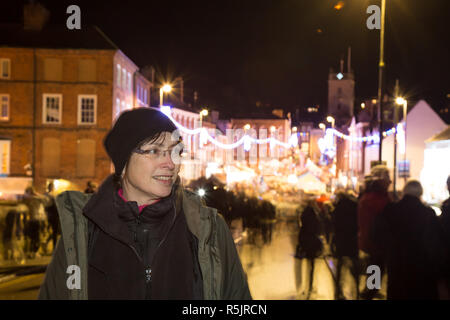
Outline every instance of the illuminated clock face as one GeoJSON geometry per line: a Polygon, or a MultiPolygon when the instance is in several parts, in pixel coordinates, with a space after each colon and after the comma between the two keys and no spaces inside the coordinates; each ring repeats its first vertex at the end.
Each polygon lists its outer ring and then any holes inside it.
{"type": "Polygon", "coordinates": [[[336,77],[337,77],[337,79],[341,80],[343,78],[343,74],[342,73],[338,73],[336,77]]]}

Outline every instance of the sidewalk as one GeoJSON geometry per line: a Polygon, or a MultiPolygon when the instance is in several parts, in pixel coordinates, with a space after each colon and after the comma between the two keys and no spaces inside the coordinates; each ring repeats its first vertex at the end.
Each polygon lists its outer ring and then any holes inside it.
{"type": "Polygon", "coordinates": [[[32,259],[25,259],[19,262],[12,260],[5,261],[0,259],[0,283],[2,283],[13,280],[17,277],[37,273],[43,273],[46,269],[51,260],[52,256],[45,256],[32,259]]]}

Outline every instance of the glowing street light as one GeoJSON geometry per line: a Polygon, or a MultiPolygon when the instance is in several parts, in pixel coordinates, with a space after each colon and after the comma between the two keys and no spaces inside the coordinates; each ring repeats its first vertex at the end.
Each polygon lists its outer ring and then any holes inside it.
{"type": "Polygon", "coordinates": [[[322,129],[324,132],[326,129],[326,125],[323,123],[319,123],[319,125],[318,125],[320,129],[322,129]]]}
{"type": "Polygon", "coordinates": [[[250,130],[251,127],[250,124],[246,124],[244,127],[245,130],[250,130]]]}
{"type": "Polygon", "coordinates": [[[335,120],[332,116],[328,116],[326,119],[328,123],[329,121],[332,125],[333,130],[335,126],[335,120]]]}
{"type": "Polygon", "coordinates": [[[365,107],[365,103],[361,103],[361,109],[364,109],[365,107]]]}
{"type": "Polygon", "coordinates": [[[164,92],[168,93],[171,92],[172,88],[172,86],[168,84],[163,85],[160,89],[160,107],[164,106],[163,105],[163,96],[164,92]]]}
{"type": "Polygon", "coordinates": [[[208,115],[208,110],[206,109],[204,109],[199,113],[200,117],[200,127],[202,127],[202,121],[203,117],[209,116],[208,115]]]}
{"type": "Polygon", "coordinates": [[[292,132],[297,132],[298,129],[295,125],[292,129],[292,132]]]}
{"type": "Polygon", "coordinates": [[[200,188],[198,191],[198,195],[201,197],[205,196],[205,192],[206,193],[204,189],[200,188]]]}

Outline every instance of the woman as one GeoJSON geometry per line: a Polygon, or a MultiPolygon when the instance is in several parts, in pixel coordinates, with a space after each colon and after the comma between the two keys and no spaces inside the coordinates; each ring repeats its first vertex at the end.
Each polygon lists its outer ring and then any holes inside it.
{"type": "Polygon", "coordinates": [[[62,234],[39,294],[39,299],[251,299],[246,279],[230,233],[225,222],[215,209],[206,207],[195,194],[183,189],[178,176],[180,166],[181,142],[176,136],[176,127],[162,112],[150,108],[141,108],[123,112],[104,140],[105,148],[115,166],[115,174],[106,179],[95,194],[89,195],[79,192],[65,192],[56,199],[60,215],[62,234]]]}

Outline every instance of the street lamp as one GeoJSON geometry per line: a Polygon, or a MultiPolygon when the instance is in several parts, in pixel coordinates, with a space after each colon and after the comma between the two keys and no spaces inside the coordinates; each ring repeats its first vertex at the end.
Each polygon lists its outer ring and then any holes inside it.
{"type": "Polygon", "coordinates": [[[383,128],[383,124],[382,126],[383,118],[382,95],[383,71],[385,66],[384,59],[384,44],[385,22],[385,16],[386,0],[381,0],[381,19],[380,42],[380,47],[379,68],[378,91],[378,111],[379,133],[379,161],[381,164],[382,158],[382,144],[383,134],[382,136],[383,128]]]}
{"type": "MultiPolygon", "coordinates": [[[[402,97],[397,97],[396,99],[396,103],[403,106],[403,127],[404,141],[405,145],[404,147],[405,149],[403,155],[403,159],[406,166],[406,133],[407,115],[407,100],[402,97]]],[[[406,176],[405,178],[405,183],[406,181],[406,176]]],[[[397,135],[397,131],[396,129],[396,133],[397,135]]]]}
{"type": "Polygon", "coordinates": [[[326,119],[328,123],[329,121],[332,125],[333,130],[335,126],[335,120],[332,116],[328,116],[326,119]]]}
{"type": "Polygon", "coordinates": [[[244,127],[245,130],[250,130],[251,127],[250,124],[246,124],[244,127]]]}
{"type": "Polygon", "coordinates": [[[318,125],[320,129],[322,129],[324,132],[326,129],[326,125],[323,123],[319,123],[319,125],[318,125]]]}
{"type": "Polygon", "coordinates": [[[171,92],[172,88],[172,86],[168,84],[163,85],[160,89],[160,107],[163,106],[163,96],[164,92],[169,93],[167,92],[171,92]]]}
{"type": "Polygon", "coordinates": [[[206,109],[204,109],[199,113],[200,117],[200,127],[202,127],[202,120],[204,116],[206,116],[204,117],[208,116],[208,110],[206,109]]]}

